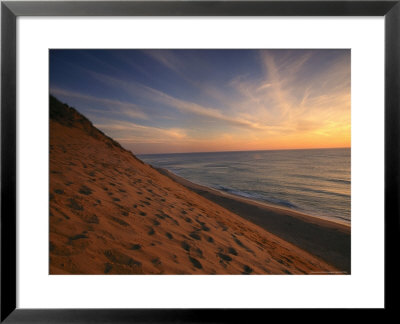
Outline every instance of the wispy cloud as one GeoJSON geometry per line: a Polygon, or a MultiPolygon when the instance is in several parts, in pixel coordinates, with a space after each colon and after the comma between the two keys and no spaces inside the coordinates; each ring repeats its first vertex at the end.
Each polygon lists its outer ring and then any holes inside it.
{"type": "Polygon", "coordinates": [[[218,121],[223,122],[232,126],[236,126],[254,129],[266,129],[268,125],[261,125],[256,122],[243,119],[232,116],[228,116],[224,114],[218,109],[201,105],[194,102],[183,100],[170,95],[164,92],[136,82],[126,81],[114,78],[107,75],[92,72],[93,77],[100,81],[104,82],[111,86],[125,89],[126,92],[134,97],[141,97],[160,104],[169,106],[171,108],[176,109],[182,112],[204,117],[218,121]]]}
{"type": "Polygon", "coordinates": [[[251,107],[253,116],[257,117],[260,124],[281,125],[281,135],[293,132],[316,132],[321,129],[326,129],[333,120],[348,125],[350,124],[350,98],[349,67],[340,62],[319,73],[315,76],[310,77],[302,82],[297,81],[303,66],[313,57],[309,52],[299,57],[291,58],[282,58],[278,64],[275,56],[267,52],[261,52],[260,56],[264,71],[264,78],[256,80],[241,75],[231,81],[231,86],[242,94],[242,101],[237,103],[237,110],[242,110],[245,115],[246,108],[251,107]]]}
{"type": "Polygon", "coordinates": [[[171,70],[186,78],[184,74],[182,72],[183,67],[182,64],[184,62],[174,55],[172,51],[166,50],[143,50],[143,54],[144,53],[159,63],[171,70]]]}
{"type": "Polygon", "coordinates": [[[183,129],[175,128],[165,129],[157,127],[147,126],[142,125],[130,122],[126,122],[117,120],[107,120],[107,123],[95,123],[95,126],[99,128],[105,132],[111,135],[118,140],[118,139],[124,142],[142,142],[140,143],[149,142],[167,142],[171,140],[182,139],[186,138],[186,131],[183,129]]]}
{"type": "Polygon", "coordinates": [[[214,99],[223,103],[231,102],[232,98],[220,89],[209,84],[209,80],[206,82],[201,82],[198,77],[192,73],[190,67],[196,66],[198,68],[212,72],[212,68],[208,66],[207,61],[201,60],[197,57],[189,57],[189,62],[185,62],[171,50],[144,50],[143,52],[157,62],[177,75],[200,91],[203,95],[214,99]]]}
{"type": "MultiPolygon", "coordinates": [[[[50,93],[56,96],[60,96],[68,98],[75,98],[95,103],[104,105],[109,108],[109,112],[120,114],[133,118],[142,119],[146,120],[150,117],[140,108],[136,105],[132,103],[116,100],[98,97],[88,95],[80,93],[57,88],[51,88],[50,93]]],[[[91,112],[103,113],[108,112],[103,110],[91,108],[91,112]]]]}

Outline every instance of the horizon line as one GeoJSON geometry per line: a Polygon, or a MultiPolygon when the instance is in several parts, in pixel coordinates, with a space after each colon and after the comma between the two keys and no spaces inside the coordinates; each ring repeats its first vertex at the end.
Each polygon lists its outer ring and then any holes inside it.
{"type": "Polygon", "coordinates": [[[205,151],[183,152],[174,152],[166,153],[168,152],[160,153],[133,153],[138,156],[143,155],[156,155],[177,154],[190,154],[211,153],[222,153],[249,152],[253,152],[274,151],[289,151],[310,150],[316,150],[337,149],[351,149],[351,145],[350,147],[332,147],[310,148],[306,148],[284,149],[271,149],[249,150],[239,150],[217,151],[205,151]]]}

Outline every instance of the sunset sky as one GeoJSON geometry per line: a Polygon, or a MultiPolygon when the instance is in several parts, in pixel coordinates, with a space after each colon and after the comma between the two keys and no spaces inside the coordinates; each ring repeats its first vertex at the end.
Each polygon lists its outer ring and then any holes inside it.
{"type": "Polygon", "coordinates": [[[227,151],[341,147],[350,147],[351,122],[350,105],[350,50],[50,50],[50,93],[62,101],[75,108],[91,120],[95,126],[136,154],[157,153],[227,151]]]}

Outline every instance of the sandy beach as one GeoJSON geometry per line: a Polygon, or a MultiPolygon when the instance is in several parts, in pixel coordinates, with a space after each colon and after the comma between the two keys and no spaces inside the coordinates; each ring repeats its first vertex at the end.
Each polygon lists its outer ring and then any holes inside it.
{"type": "Polygon", "coordinates": [[[93,126],[89,120],[75,110],[51,98],[50,103],[50,229],[49,237],[50,274],[332,274],[350,272],[350,227],[290,211],[227,195],[214,190],[193,184],[164,170],[158,170],[144,163],[93,126]]]}
{"type": "Polygon", "coordinates": [[[351,250],[351,227],[347,224],[324,219],[308,215],[279,206],[275,206],[233,195],[193,183],[165,169],[157,169],[162,173],[191,190],[212,201],[232,212],[246,219],[285,240],[303,249],[333,265],[341,271],[349,274],[351,271],[351,264],[350,260],[351,250]]]}

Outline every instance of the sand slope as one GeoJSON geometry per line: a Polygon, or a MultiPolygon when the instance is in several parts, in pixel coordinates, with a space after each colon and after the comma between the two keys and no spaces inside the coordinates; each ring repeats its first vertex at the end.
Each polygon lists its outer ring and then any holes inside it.
{"type": "Polygon", "coordinates": [[[329,273],[336,269],[306,252],[280,239],[254,224],[234,214],[179,184],[142,162],[98,130],[82,115],[51,97],[50,108],[50,274],[242,274],[329,273]]]}
{"type": "Polygon", "coordinates": [[[193,191],[225,208],[234,213],[265,229],[269,232],[287,241],[336,267],[343,274],[351,274],[351,226],[347,224],[307,215],[296,211],[236,196],[210,188],[193,183],[170,172],[164,169],[158,169],[160,173],[164,174],[193,191]]]}

